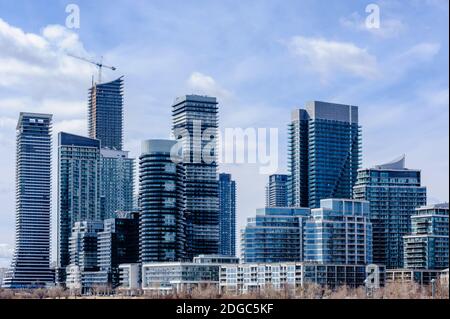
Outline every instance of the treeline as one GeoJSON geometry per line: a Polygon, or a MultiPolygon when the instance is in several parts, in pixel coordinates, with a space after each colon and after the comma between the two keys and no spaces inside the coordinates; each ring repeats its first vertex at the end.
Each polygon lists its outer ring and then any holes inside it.
{"type": "Polygon", "coordinates": [[[229,292],[220,293],[217,288],[211,286],[193,289],[188,293],[184,292],[169,294],[163,294],[138,290],[131,291],[118,289],[115,291],[107,287],[94,287],[88,295],[82,295],[80,291],[74,290],[68,290],[61,287],[55,287],[47,289],[14,290],[6,289],[0,289],[0,299],[68,299],[81,298],[85,299],[94,298],[107,298],[126,299],[130,298],[145,299],[369,299],[429,299],[433,298],[440,299],[449,299],[449,290],[448,286],[441,286],[439,282],[435,282],[434,297],[431,285],[420,285],[416,283],[410,283],[392,282],[386,284],[386,286],[379,289],[372,290],[368,290],[364,287],[352,288],[346,286],[342,286],[336,289],[332,289],[315,284],[308,284],[295,290],[287,288],[283,289],[276,289],[269,287],[261,291],[250,293],[237,295],[229,292]]]}

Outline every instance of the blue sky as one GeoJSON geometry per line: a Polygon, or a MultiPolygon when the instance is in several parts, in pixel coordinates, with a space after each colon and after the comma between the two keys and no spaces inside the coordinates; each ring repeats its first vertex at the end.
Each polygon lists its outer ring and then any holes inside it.
{"type": "MultiPolygon", "coordinates": [[[[138,157],[141,139],[168,137],[171,125],[170,106],[176,96],[188,93],[216,95],[220,103],[220,127],[273,127],[279,129],[279,150],[280,172],[286,172],[286,128],[292,109],[300,107],[310,100],[322,100],[358,105],[360,109],[360,122],[363,128],[363,167],[385,162],[405,153],[408,167],[421,169],[430,202],[448,201],[449,168],[448,129],[449,94],[448,71],[448,0],[374,1],[309,0],[287,1],[97,1],[46,1],[0,0],[0,143],[3,155],[0,159],[0,200],[3,208],[0,213],[0,267],[8,263],[14,236],[14,171],[15,125],[20,111],[50,112],[54,114],[54,132],[65,131],[86,134],[87,92],[95,69],[85,63],[66,56],[64,52],[93,57],[104,56],[105,63],[116,66],[119,70],[103,72],[106,80],[125,74],[125,148],[138,157]],[[380,29],[368,29],[364,23],[367,14],[364,9],[370,2],[380,5],[380,29]],[[69,2],[80,6],[80,29],[69,29],[64,27],[67,14],[64,9],[69,2]]],[[[243,226],[246,217],[253,215],[256,208],[264,205],[264,187],[267,177],[259,174],[257,165],[222,165],[221,170],[232,173],[238,184],[238,225],[243,226]]],[[[56,208],[56,196],[52,204],[56,208]]]]}

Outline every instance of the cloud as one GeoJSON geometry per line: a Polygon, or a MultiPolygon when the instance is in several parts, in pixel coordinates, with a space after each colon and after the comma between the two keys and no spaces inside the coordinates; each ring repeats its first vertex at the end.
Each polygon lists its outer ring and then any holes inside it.
{"type": "Polygon", "coordinates": [[[411,60],[415,62],[426,62],[430,61],[439,53],[441,46],[439,43],[422,42],[415,45],[404,52],[400,56],[399,54],[399,59],[408,61],[411,60]]]}
{"type": "Polygon", "coordinates": [[[59,25],[51,25],[44,28],[40,34],[27,33],[19,28],[10,25],[0,18],[0,74],[0,87],[13,89],[34,88],[27,93],[32,94],[38,91],[52,93],[52,89],[57,90],[70,91],[71,85],[88,80],[93,72],[94,67],[84,62],[79,61],[67,55],[69,53],[85,56],[89,55],[76,34],[59,25]]]}
{"type": "Polygon", "coordinates": [[[232,95],[229,91],[220,86],[215,80],[215,79],[210,76],[203,74],[199,72],[193,72],[187,81],[188,88],[194,90],[198,94],[203,94],[213,96],[218,98],[224,100],[230,99],[232,95]]]}
{"type": "Polygon", "coordinates": [[[8,244],[0,243],[0,268],[6,268],[10,266],[10,263],[13,256],[13,248],[12,246],[8,244]]]}
{"type": "Polygon", "coordinates": [[[73,133],[73,134],[85,136],[87,131],[87,121],[84,119],[75,119],[71,120],[67,120],[59,121],[55,122],[53,126],[53,130],[56,134],[55,133],[55,137],[58,132],[64,132],[73,133]]]}
{"type": "Polygon", "coordinates": [[[366,49],[360,48],[353,43],[345,42],[331,41],[321,38],[309,38],[301,36],[297,36],[290,39],[288,46],[291,52],[298,57],[313,71],[318,73],[321,77],[325,81],[340,74],[348,75],[360,78],[371,79],[375,78],[378,74],[376,57],[368,53],[366,49]]]}
{"type": "Polygon", "coordinates": [[[12,246],[8,244],[0,243],[0,258],[11,258],[13,255],[13,248],[12,246]]]}
{"type": "Polygon", "coordinates": [[[36,101],[29,97],[21,97],[19,98],[12,98],[0,99],[0,110],[2,114],[17,115],[22,111],[31,111],[39,113],[45,113],[56,114],[58,118],[63,118],[78,117],[86,114],[86,102],[79,100],[66,100],[62,97],[38,100],[36,101]]]}
{"type": "Polygon", "coordinates": [[[397,37],[403,33],[408,28],[401,20],[393,18],[386,18],[382,15],[380,19],[380,28],[368,28],[366,25],[366,18],[361,16],[359,13],[355,12],[347,17],[343,17],[339,19],[340,25],[350,30],[358,31],[363,32],[367,32],[375,36],[382,38],[392,38],[397,37]]]}

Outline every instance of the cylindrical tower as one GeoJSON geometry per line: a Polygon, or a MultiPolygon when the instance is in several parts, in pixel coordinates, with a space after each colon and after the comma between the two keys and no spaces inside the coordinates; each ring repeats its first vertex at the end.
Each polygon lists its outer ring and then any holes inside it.
{"type": "Polygon", "coordinates": [[[153,140],[145,140],[142,144],[142,152],[139,163],[140,170],[139,177],[140,226],[140,259],[141,263],[150,262],[176,261],[185,259],[185,238],[184,229],[185,225],[184,212],[184,170],[179,153],[175,153],[177,142],[172,140],[153,140]]]}

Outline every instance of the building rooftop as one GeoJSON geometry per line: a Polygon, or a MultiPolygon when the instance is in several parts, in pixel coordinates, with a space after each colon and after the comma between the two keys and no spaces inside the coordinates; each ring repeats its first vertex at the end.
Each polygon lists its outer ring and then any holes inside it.
{"type": "Polygon", "coordinates": [[[27,112],[20,112],[20,113],[16,129],[19,130],[19,129],[24,117],[34,117],[44,119],[52,119],[52,114],[37,113],[27,112]]]}
{"type": "Polygon", "coordinates": [[[319,119],[330,120],[355,124],[359,123],[358,122],[358,108],[357,106],[341,104],[325,102],[321,101],[311,101],[306,104],[306,110],[308,114],[311,119],[319,119]]]}
{"type": "Polygon", "coordinates": [[[423,206],[420,207],[415,210],[419,211],[424,210],[441,209],[445,209],[449,210],[449,203],[437,203],[439,204],[434,204],[423,206]]]}
{"type": "Polygon", "coordinates": [[[59,139],[59,145],[70,146],[74,146],[91,147],[100,148],[100,140],[87,137],[64,132],[60,132],[58,137],[59,139]]]}
{"type": "Polygon", "coordinates": [[[386,169],[401,170],[406,169],[405,165],[405,161],[406,155],[404,154],[399,157],[389,162],[384,164],[377,165],[373,168],[380,169],[386,169]]]}
{"type": "Polygon", "coordinates": [[[211,103],[217,104],[217,99],[214,97],[212,97],[204,95],[199,95],[192,94],[188,95],[184,95],[176,98],[174,102],[174,105],[176,105],[183,102],[188,101],[198,102],[211,103]]]}

